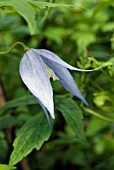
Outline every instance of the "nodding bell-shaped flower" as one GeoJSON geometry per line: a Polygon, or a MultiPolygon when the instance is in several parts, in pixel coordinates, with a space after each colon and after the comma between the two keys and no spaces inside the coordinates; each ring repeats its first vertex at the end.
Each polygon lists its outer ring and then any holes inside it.
{"type": "Polygon", "coordinates": [[[78,88],[76,84],[68,70],[68,69],[72,70],[81,71],[92,71],[97,69],[89,70],[82,70],[74,67],[68,64],[58,57],[57,55],[50,51],[42,49],[32,49],[32,48],[26,51],[25,52],[23,57],[21,60],[19,69],[21,77],[24,83],[35,97],[38,101],[45,113],[49,121],[48,113],[47,110],[48,110],[50,114],[53,119],[55,118],[54,111],[53,96],[53,92],[52,87],[50,83],[50,79],[48,78],[52,77],[54,81],[55,80],[59,80],[62,85],[63,85],[65,89],[75,96],[79,98],[81,100],[87,105],[88,105],[86,101],[81,93],[78,88]]]}

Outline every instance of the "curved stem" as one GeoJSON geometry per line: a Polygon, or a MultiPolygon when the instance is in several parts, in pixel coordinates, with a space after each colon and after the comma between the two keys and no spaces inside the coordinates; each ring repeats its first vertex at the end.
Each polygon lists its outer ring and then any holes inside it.
{"type": "Polygon", "coordinates": [[[12,51],[13,48],[17,45],[21,45],[23,47],[24,51],[28,50],[29,49],[24,43],[20,42],[17,42],[13,44],[8,50],[0,52],[0,55],[3,55],[9,53],[11,51],[12,51]]]}
{"type": "MultiPolygon", "coordinates": [[[[48,16],[51,9],[51,7],[49,7],[44,16],[41,22],[43,25],[46,20],[48,16]]],[[[50,3],[54,2],[52,1],[54,0],[50,0],[50,3]]]]}
{"type": "Polygon", "coordinates": [[[113,122],[114,122],[114,120],[110,118],[100,114],[88,108],[84,108],[85,111],[93,115],[102,119],[106,121],[113,122]]]}

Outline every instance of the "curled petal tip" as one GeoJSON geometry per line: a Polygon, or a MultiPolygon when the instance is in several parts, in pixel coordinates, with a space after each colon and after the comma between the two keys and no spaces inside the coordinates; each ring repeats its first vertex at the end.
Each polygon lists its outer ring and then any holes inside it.
{"type": "Polygon", "coordinates": [[[84,99],[84,101],[83,101],[86,106],[89,106],[88,102],[84,99]]]}
{"type": "Polygon", "coordinates": [[[53,111],[50,112],[49,110],[51,116],[54,120],[55,119],[54,108],[53,111]]]}
{"type": "Polygon", "coordinates": [[[73,70],[83,72],[90,72],[100,69],[101,67],[96,68],[94,69],[88,70],[80,69],[70,65],[64,61],[55,54],[52,52],[48,50],[42,49],[37,49],[39,50],[34,50],[35,52],[39,54],[42,58],[43,59],[48,59],[52,62],[55,62],[53,63],[58,64],[71,70],[73,70]]]}
{"type": "Polygon", "coordinates": [[[54,114],[52,115],[51,113],[51,117],[54,119],[55,119],[55,115],[54,114]]]}

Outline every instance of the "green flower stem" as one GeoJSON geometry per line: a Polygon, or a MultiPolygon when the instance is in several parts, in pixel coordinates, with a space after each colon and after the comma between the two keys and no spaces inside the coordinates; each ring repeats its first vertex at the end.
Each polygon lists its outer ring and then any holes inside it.
{"type": "MultiPolygon", "coordinates": [[[[46,19],[47,19],[51,9],[51,7],[49,7],[44,16],[41,22],[43,25],[45,23],[46,19]]],[[[52,1],[54,0],[50,0],[50,3],[54,2],[52,1]]]]}
{"type": "Polygon", "coordinates": [[[12,51],[13,48],[17,45],[21,45],[23,47],[24,51],[28,50],[29,49],[24,43],[20,42],[17,42],[13,44],[8,50],[0,52],[0,55],[3,55],[8,53],[12,51]]]}
{"type": "Polygon", "coordinates": [[[106,121],[113,122],[114,122],[114,120],[110,119],[112,118],[106,117],[88,108],[84,108],[85,111],[93,115],[102,119],[106,121]]]}

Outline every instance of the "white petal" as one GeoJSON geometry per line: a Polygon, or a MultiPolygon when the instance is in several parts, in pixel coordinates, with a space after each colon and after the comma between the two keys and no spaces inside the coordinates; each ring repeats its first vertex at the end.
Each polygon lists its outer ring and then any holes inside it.
{"type": "Polygon", "coordinates": [[[40,49],[33,49],[35,53],[36,51],[37,55],[39,53],[42,58],[46,58],[51,60],[52,61],[61,65],[71,70],[73,70],[85,72],[89,72],[94,71],[99,69],[100,67],[90,70],[87,70],[79,69],[70,65],[64,61],[55,54],[52,52],[48,50],[40,49]]]}
{"type": "Polygon", "coordinates": [[[53,97],[53,93],[51,85],[47,74],[44,67],[43,62],[39,54],[38,53],[36,57],[36,54],[31,48],[30,50],[26,51],[22,59],[21,59],[19,71],[22,79],[25,84],[34,96],[39,99],[43,106],[47,108],[47,109],[50,113],[53,119],[54,117],[54,112],[53,97]]]}

